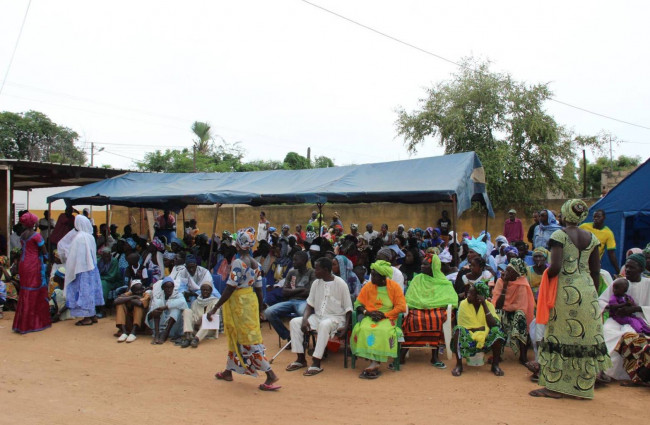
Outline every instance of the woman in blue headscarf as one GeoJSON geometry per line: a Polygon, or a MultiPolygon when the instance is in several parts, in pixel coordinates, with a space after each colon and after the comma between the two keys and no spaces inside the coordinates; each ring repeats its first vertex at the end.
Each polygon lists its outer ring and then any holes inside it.
{"type": "Polygon", "coordinates": [[[539,212],[539,223],[534,232],[533,244],[533,248],[537,248],[540,247],[548,249],[548,243],[552,234],[557,230],[561,230],[562,226],[558,222],[554,214],[551,210],[546,209],[539,212]]]}
{"type": "Polygon", "coordinates": [[[349,287],[350,294],[356,299],[361,289],[361,284],[358,277],[353,271],[353,264],[345,255],[337,255],[332,264],[332,272],[343,279],[349,287]]]}

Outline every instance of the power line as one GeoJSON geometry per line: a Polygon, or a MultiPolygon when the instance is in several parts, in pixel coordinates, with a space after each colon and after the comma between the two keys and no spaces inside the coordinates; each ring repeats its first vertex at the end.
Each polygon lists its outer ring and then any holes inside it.
{"type": "Polygon", "coordinates": [[[21,25],[10,59],[1,85],[0,86],[0,95],[1,95],[11,68],[19,43],[28,14],[31,4],[31,0],[29,0],[21,25]]]}
{"type": "MultiPolygon", "coordinates": [[[[356,25],[396,42],[456,66],[474,72],[481,73],[480,71],[474,70],[467,67],[462,64],[430,51],[407,42],[354,20],[307,0],[299,0],[309,5],[356,25]]],[[[650,130],[650,127],[634,123],[613,117],[583,108],[551,97],[549,100],[590,114],[614,121],[644,129],[650,130]]]]}

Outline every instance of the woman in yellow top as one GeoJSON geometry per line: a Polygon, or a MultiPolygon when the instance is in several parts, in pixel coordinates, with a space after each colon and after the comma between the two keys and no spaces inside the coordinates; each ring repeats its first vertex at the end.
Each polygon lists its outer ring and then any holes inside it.
{"type": "Polygon", "coordinates": [[[379,367],[381,362],[385,362],[390,358],[396,358],[398,354],[398,343],[403,337],[402,331],[396,325],[398,314],[406,312],[406,302],[401,286],[387,277],[392,277],[393,271],[391,264],[386,261],[379,260],[371,265],[371,282],[363,286],[354,305],[358,313],[365,316],[363,320],[355,325],[351,337],[351,349],[354,355],[371,361],[370,365],[358,376],[363,379],[375,379],[380,376],[379,367]]]}
{"type": "Polygon", "coordinates": [[[535,300],[537,300],[539,288],[543,273],[548,267],[548,263],[549,251],[542,247],[538,247],[533,252],[533,260],[534,264],[532,266],[528,266],[527,274],[527,278],[534,296],[535,300]]]}
{"type": "Polygon", "coordinates": [[[493,305],[488,300],[490,290],[487,284],[480,282],[470,286],[467,298],[461,302],[458,311],[457,325],[454,329],[454,335],[451,345],[452,351],[456,354],[457,362],[456,366],[452,371],[452,376],[460,376],[463,371],[462,359],[471,357],[480,352],[492,351],[493,358],[491,370],[497,376],[503,376],[504,372],[500,369],[499,364],[502,347],[507,337],[500,327],[498,316],[493,305]]]}

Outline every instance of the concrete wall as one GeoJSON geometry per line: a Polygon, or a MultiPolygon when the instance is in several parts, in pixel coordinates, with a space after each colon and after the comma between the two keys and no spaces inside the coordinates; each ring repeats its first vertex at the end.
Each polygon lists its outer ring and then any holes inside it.
{"type": "MultiPolygon", "coordinates": [[[[366,222],[372,222],[377,231],[383,222],[388,224],[390,231],[395,230],[398,224],[403,224],[407,227],[434,227],[443,210],[447,210],[451,215],[451,203],[419,204],[414,205],[386,203],[375,203],[371,204],[326,204],[322,210],[328,225],[334,211],[339,211],[347,232],[351,223],[357,223],[364,231],[366,222]]],[[[279,228],[283,224],[289,224],[293,228],[299,223],[305,227],[312,211],[316,209],[314,205],[275,205],[260,207],[252,207],[240,205],[224,205],[219,210],[217,232],[220,233],[224,230],[232,231],[244,227],[253,226],[256,230],[260,211],[265,211],[272,225],[279,228]]],[[[119,232],[130,221],[134,231],[140,233],[140,208],[111,207],[111,221],[120,227],[119,232]]],[[[485,212],[469,210],[460,217],[457,224],[457,231],[477,235],[485,228],[485,212]]],[[[524,234],[532,223],[531,211],[544,207],[559,212],[564,200],[556,199],[525,205],[513,205],[524,225],[524,234]]],[[[197,218],[199,230],[208,233],[212,230],[215,208],[208,206],[188,206],[185,211],[185,219],[197,218]]],[[[498,235],[503,233],[503,225],[507,217],[507,209],[495,211],[496,218],[488,220],[488,229],[494,239],[498,235]]],[[[106,221],[105,207],[96,207],[93,212],[93,217],[97,225],[106,221]]],[[[147,222],[142,218],[142,232],[146,234],[147,222]]],[[[180,236],[180,224],[182,220],[182,214],[178,214],[178,233],[180,236]]],[[[590,205],[598,199],[589,199],[585,201],[590,205]]],[[[53,217],[57,218],[61,211],[53,211],[53,217]]],[[[42,217],[42,211],[32,211],[38,215],[42,217]]]]}

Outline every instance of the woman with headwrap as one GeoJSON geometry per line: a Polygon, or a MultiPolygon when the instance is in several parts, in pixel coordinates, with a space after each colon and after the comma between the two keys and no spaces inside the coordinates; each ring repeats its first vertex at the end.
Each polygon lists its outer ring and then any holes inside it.
{"type": "Polygon", "coordinates": [[[228,340],[228,350],[226,369],[214,375],[218,380],[233,381],[232,372],[257,377],[259,371],[265,373],[267,377],[266,381],[258,387],[263,391],[274,391],[282,387],[275,385],[279,378],[272,370],[270,364],[265,356],[265,349],[260,328],[260,317],[263,306],[262,284],[259,265],[250,255],[250,251],[256,242],[253,234],[242,230],[237,236],[235,243],[239,258],[232,259],[230,276],[225,289],[220,299],[207,314],[207,319],[212,321],[212,317],[221,306],[226,336],[228,340]]]}
{"type": "Polygon", "coordinates": [[[513,258],[509,263],[501,278],[497,280],[492,296],[492,300],[499,315],[502,330],[506,333],[509,345],[515,354],[519,356],[520,364],[527,364],[527,346],[529,326],[534,317],[535,309],[535,300],[526,276],[528,270],[526,264],[520,258],[513,258]]]}
{"type": "Polygon", "coordinates": [[[567,397],[592,399],[597,376],[612,365],[603,336],[601,314],[598,304],[597,288],[599,284],[600,261],[597,247],[600,243],[594,235],[577,227],[588,215],[588,207],[583,200],[576,199],[565,202],[561,210],[566,229],[555,231],[550,238],[551,258],[550,265],[542,282],[538,299],[537,323],[546,325],[544,339],[540,342],[538,352],[540,369],[539,374],[539,384],[545,388],[531,391],[530,396],[557,398],[567,397]],[[547,291],[557,291],[551,306],[548,302],[547,291]],[[548,317],[542,317],[541,312],[549,312],[548,317]],[[551,289],[551,280],[558,283],[551,289]],[[549,281],[548,290],[546,283],[546,276],[549,281]]]}
{"type": "Polygon", "coordinates": [[[533,252],[533,260],[534,264],[532,266],[528,266],[527,271],[527,278],[536,301],[537,299],[538,293],[544,271],[547,269],[548,265],[549,251],[542,247],[538,247],[533,252]]]}
{"type": "Polygon", "coordinates": [[[371,265],[371,282],[363,286],[354,306],[358,314],[366,316],[354,326],[351,337],[351,350],[354,355],[371,361],[370,365],[358,376],[363,379],[374,379],[380,376],[379,366],[381,362],[385,362],[390,358],[396,358],[398,354],[398,341],[403,338],[402,331],[396,325],[398,314],[406,312],[406,303],[402,289],[397,283],[390,279],[393,275],[393,268],[389,262],[382,260],[378,260],[371,265]]]}
{"type": "Polygon", "coordinates": [[[19,221],[25,229],[20,236],[22,250],[19,264],[20,288],[16,310],[12,327],[12,331],[23,334],[42,330],[51,326],[48,297],[48,288],[45,271],[46,267],[44,261],[47,257],[45,242],[40,234],[34,230],[39,218],[27,211],[21,216],[19,221]]]}
{"type": "Polygon", "coordinates": [[[69,249],[64,249],[59,245],[59,255],[65,262],[65,283],[67,303],[71,316],[83,318],[74,324],[80,326],[87,326],[97,322],[96,307],[104,305],[100,273],[97,267],[96,246],[92,233],[92,225],[89,219],[82,215],[76,215],[75,220],[75,229],[69,232],[60,242],[62,243],[72,235],[69,249]]]}
{"type": "Polygon", "coordinates": [[[440,236],[441,233],[440,228],[434,228],[431,234],[431,238],[429,242],[429,246],[433,247],[437,247],[444,244],[443,240],[440,236]]]}
{"type": "Polygon", "coordinates": [[[539,223],[534,232],[533,243],[533,248],[541,247],[545,248],[549,248],[549,242],[551,237],[555,231],[562,229],[562,226],[558,222],[551,210],[546,209],[539,212],[539,223]]]}
{"type": "Polygon", "coordinates": [[[457,316],[457,325],[454,329],[454,334],[451,345],[451,349],[456,355],[456,366],[452,371],[452,376],[460,376],[463,371],[462,358],[468,359],[478,353],[491,351],[493,356],[491,370],[497,376],[503,376],[504,372],[500,369],[499,365],[502,346],[505,342],[506,336],[500,328],[499,318],[492,303],[487,300],[490,290],[487,284],[481,282],[470,286],[467,298],[460,303],[457,316]]]}
{"type": "Polygon", "coordinates": [[[353,264],[345,255],[337,255],[332,262],[332,273],[342,278],[348,286],[351,295],[355,298],[357,297],[361,289],[361,284],[357,276],[353,271],[353,264]]]}
{"type": "MultiPolygon", "coordinates": [[[[495,267],[485,262],[485,257],[487,253],[487,245],[478,239],[469,239],[467,242],[468,248],[467,259],[460,264],[459,270],[454,285],[456,292],[460,295],[462,300],[467,295],[468,285],[480,281],[486,283],[493,282],[496,271],[495,267]]],[[[489,255],[486,257],[494,263],[494,259],[489,255]]]]}
{"type": "MultiPolygon", "coordinates": [[[[619,380],[635,379],[635,372],[630,367],[629,360],[633,358],[631,351],[627,357],[621,357],[625,355],[620,345],[629,345],[638,334],[631,325],[618,323],[614,318],[610,317],[605,321],[603,328],[604,339],[613,364],[612,368],[606,371],[608,375],[619,380]],[[631,338],[630,333],[635,334],[631,338]]],[[[650,279],[642,275],[647,265],[645,256],[640,253],[629,255],[625,264],[625,277],[628,282],[628,288],[626,294],[633,298],[638,305],[618,308],[617,313],[620,312],[622,316],[634,315],[645,320],[646,324],[650,319],[650,279]]],[[[613,287],[609,286],[600,296],[598,300],[600,306],[600,310],[604,312],[612,295],[613,287]]]]}
{"type": "Polygon", "coordinates": [[[401,363],[404,363],[405,357],[410,347],[432,347],[432,356],[430,363],[435,367],[441,369],[446,368],[445,364],[438,359],[438,347],[445,344],[442,326],[447,319],[447,306],[451,305],[455,308],[458,304],[458,297],[452,284],[441,271],[441,259],[436,255],[427,253],[421,265],[421,273],[415,276],[408,286],[405,298],[409,311],[405,319],[403,328],[404,334],[404,341],[401,352],[401,363]]]}

